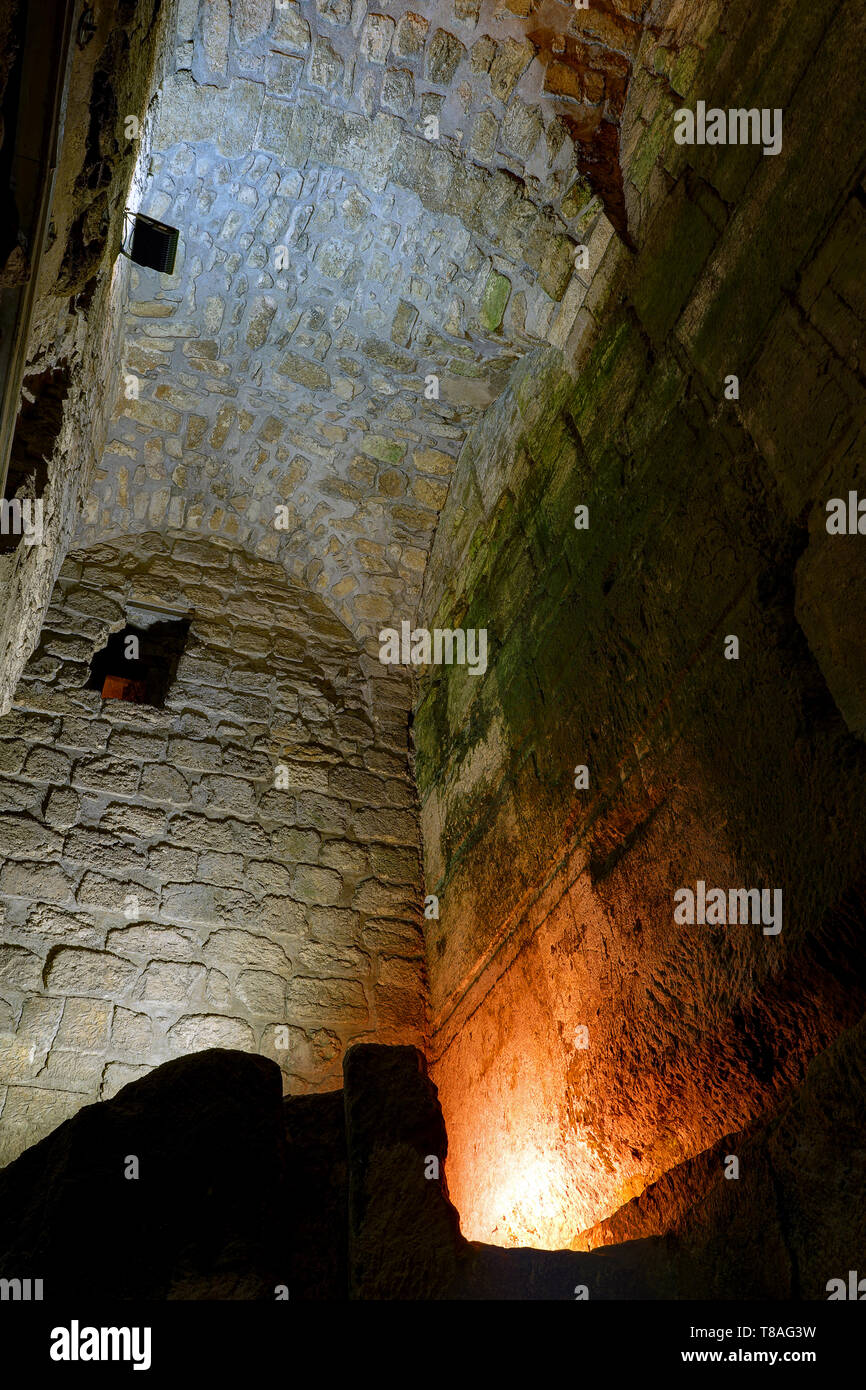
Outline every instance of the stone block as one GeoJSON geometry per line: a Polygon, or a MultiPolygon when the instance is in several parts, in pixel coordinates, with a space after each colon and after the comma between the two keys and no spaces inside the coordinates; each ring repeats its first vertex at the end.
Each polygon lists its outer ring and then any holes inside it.
{"type": "Polygon", "coordinates": [[[322,837],[315,831],[286,827],[274,832],[271,840],[273,853],[276,859],[280,861],[315,863],[318,857],[322,837]]]}
{"type": "Polygon", "coordinates": [[[318,36],[314,42],[309,62],[309,78],[310,84],[328,92],[337,86],[343,74],[343,61],[330,42],[318,36]]]}
{"type": "Polygon", "coordinates": [[[58,864],[24,861],[7,861],[0,869],[0,893],[10,896],[46,900],[53,903],[62,903],[71,901],[73,890],[73,880],[58,864]]]}
{"type": "Polygon", "coordinates": [[[383,918],[368,918],[361,932],[361,942],[368,951],[390,956],[398,956],[406,958],[420,957],[424,956],[424,938],[420,923],[383,918]]]}
{"type": "Polygon", "coordinates": [[[207,974],[205,988],[207,1003],[212,1007],[227,1011],[231,1006],[234,996],[229,980],[222,972],[211,969],[207,974]]]}
{"type": "Polygon", "coordinates": [[[363,951],[348,945],[339,946],[335,945],[309,942],[304,944],[297,953],[296,970],[300,975],[318,979],[338,978],[345,979],[362,979],[370,973],[371,960],[363,951]]]}
{"type": "Polygon", "coordinates": [[[99,1096],[100,1100],[104,1101],[112,1099],[127,1085],[147,1075],[151,1069],[147,1064],[132,1064],[120,1062],[110,1062],[105,1066],[100,1087],[99,1096]]]}
{"type": "Polygon", "coordinates": [[[536,107],[523,102],[518,98],[514,98],[507,108],[502,128],[503,141],[506,147],[524,161],[530,158],[540,138],[544,128],[542,119],[536,107]]]}
{"type": "MultiPolygon", "coordinates": [[[[381,103],[384,108],[401,116],[408,115],[413,105],[415,94],[414,79],[411,71],[404,69],[388,69],[383,78],[380,96],[381,103]]],[[[408,339],[394,339],[405,344],[408,339]]]]}
{"type": "Polygon", "coordinates": [[[101,1055],[84,1053],[78,1050],[62,1050],[54,1048],[49,1055],[45,1065],[39,1075],[39,1084],[43,1083],[49,1087],[84,1093],[93,1097],[96,1093],[103,1070],[104,1063],[101,1055]]]}
{"type": "Polygon", "coordinates": [[[25,758],[21,774],[26,779],[62,786],[68,784],[71,765],[71,760],[58,750],[36,747],[25,758]]]}
{"type": "Polygon", "coordinates": [[[115,1006],[111,1029],[111,1043],[114,1050],[121,1052],[126,1052],[138,1057],[150,1054],[153,1044],[153,1023],[146,1014],[115,1006]]]}
{"type": "Polygon", "coordinates": [[[246,823],[229,818],[223,819],[191,814],[174,816],[169,824],[169,832],[173,842],[205,851],[234,852],[252,855],[267,855],[269,848],[269,840],[266,832],[256,825],[246,823]]]}
{"type": "Polygon", "coordinates": [[[369,851],[369,862],[373,873],[381,878],[403,884],[415,884],[420,880],[420,861],[416,851],[409,849],[402,849],[381,845],[372,845],[369,851]]]}
{"type": "Polygon", "coordinates": [[[112,929],[108,932],[106,944],[109,950],[122,955],[146,960],[157,959],[168,959],[176,961],[192,961],[201,954],[197,938],[191,930],[164,926],[149,921],[112,929]]]}
{"type": "Polygon", "coordinates": [[[397,22],[396,28],[393,39],[392,51],[397,57],[412,58],[417,58],[423,51],[429,27],[428,21],[420,15],[410,11],[403,14],[397,22]]]}
{"type": "Polygon", "coordinates": [[[303,793],[297,797],[296,806],[297,821],[300,827],[310,826],[332,834],[345,832],[349,820],[345,804],[332,798],[310,793],[303,793]]]}
{"type": "Polygon", "coordinates": [[[157,809],[122,803],[112,803],[105,808],[100,818],[100,828],[132,836],[137,836],[147,839],[159,836],[163,832],[166,822],[165,813],[157,809]]]}
{"type": "MultiPolygon", "coordinates": [[[[58,742],[66,747],[97,753],[105,753],[108,737],[111,731],[111,725],[105,721],[97,721],[74,718],[64,718],[58,742]]],[[[117,750],[111,750],[116,754],[117,750]]]]}
{"type": "Polygon", "coordinates": [[[112,835],[93,829],[78,827],[68,833],[64,842],[64,855],[66,859],[103,870],[118,872],[142,870],[147,868],[147,856],[140,850],[112,835]]]}
{"type": "Polygon", "coordinates": [[[171,921],[204,922],[214,922],[218,916],[214,900],[214,889],[209,885],[194,883],[168,883],[163,886],[160,912],[163,917],[171,921]]]}
{"type": "Polygon", "coordinates": [[[349,1025],[361,1025],[367,1022],[368,1014],[366,999],[362,985],[357,981],[342,979],[319,980],[311,978],[296,977],[289,981],[287,989],[287,1008],[289,1016],[302,1024],[337,1027],[349,1025]]]}
{"type": "Polygon", "coordinates": [[[102,997],[118,997],[128,992],[137,974],[137,967],[108,952],[101,952],[75,947],[57,947],[50,953],[45,969],[46,988],[49,992],[68,995],[96,995],[102,997]]]}
{"type": "Polygon", "coordinates": [[[390,48],[395,28],[395,21],[386,15],[371,13],[367,14],[360,36],[360,50],[362,57],[373,63],[384,64],[390,48]]]}
{"type": "Polygon", "coordinates": [[[245,884],[244,863],[241,855],[207,852],[200,855],[198,861],[198,876],[201,881],[212,886],[229,887],[241,887],[245,884]]]}
{"type": "Polygon", "coordinates": [[[316,6],[317,12],[330,22],[343,27],[348,24],[351,18],[352,8],[351,0],[316,0],[316,6]]]}
{"type": "Polygon", "coordinates": [[[313,906],[306,911],[311,941],[341,946],[357,944],[358,934],[359,913],[343,908],[313,906]]]}
{"type": "Polygon", "coordinates": [[[272,19],[274,8],[274,0],[232,0],[231,8],[234,21],[236,38],[239,44],[246,45],[267,31],[272,19]]]}
{"type": "MultiPolygon", "coordinates": [[[[81,759],[75,764],[72,774],[72,780],[75,786],[88,790],[131,796],[137,792],[142,769],[136,763],[123,761],[108,757],[81,759]]],[[[66,776],[57,780],[61,782],[69,780],[67,769],[66,776]]]]}
{"type": "Polygon", "coordinates": [[[291,963],[288,956],[281,946],[265,937],[239,928],[227,928],[215,931],[208,937],[203,949],[203,956],[206,963],[234,974],[238,968],[249,967],[268,970],[282,978],[291,973],[291,963]]]}
{"type": "MultiPolygon", "coordinates": [[[[8,1088],[3,1113],[3,1123],[0,1127],[0,1164],[9,1164],[29,1145],[34,1145],[76,1112],[82,1104],[81,1096],[67,1090],[53,1090],[46,1087],[15,1085],[8,1088]]],[[[14,1209],[7,1205],[3,1208],[7,1211],[14,1209]]]]}
{"type": "Polygon", "coordinates": [[[134,906],[140,912],[155,912],[159,902],[158,896],[154,890],[129,879],[116,879],[94,871],[88,871],[83,876],[76,893],[78,903],[100,908],[119,916],[134,906]],[[137,898],[137,905],[128,901],[131,896],[137,898]]]}
{"type": "Polygon", "coordinates": [[[111,734],[108,744],[108,753],[109,757],[136,762],[152,763],[164,757],[165,741],[161,737],[141,733],[115,730],[111,734]]]}
{"type": "Polygon", "coordinates": [[[426,1007],[425,980],[422,964],[417,962],[418,981],[413,987],[401,988],[377,983],[375,991],[375,1007],[378,1026],[383,1029],[393,1029],[404,1038],[423,1037],[426,1025],[426,1007]]]}
{"type": "Polygon", "coordinates": [[[325,867],[337,870],[344,876],[355,877],[366,875],[368,868],[367,853],[363,848],[348,841],[333,840],[323,843],[317,861],[325,867]]]}
{"type": "Polygon", "coordinates": [[[193,48],[193,75],[196,81],[203,84],[225,81],[227,68],[231,20],[231,9],[230,0],[202,0],[199,10],[197,26],[197,40],[193,48]]]}
{"type": "Polygon", "coordinates": [[[0,845],[8,857],[38,857],[58,853],[63,843],[61,837],[45,827],[37,820],[29,816],[0,814],[0,845]]]}
{"type": "Polygon", "coordinates": [[[112,1006],[102,1000],[85,998],[71,998],[63,1005],[63,1017],[52,1046],[59,1048],[84,1052],[103,1053],[108,1045],[112,1006]]]}
{"type": "Polygon", "coordinates": [[[290,0],[281,0],[276,6],[274,23],[271,36],[278,48],[284,48],[291,52],[303,54],[310,46],[310,26],[301,13],[300,6],[290,0]]]}
{"type": "Polygon", "coordinates": [[[282,375],[311,390],[326,390],[330,388],[331,380],[327,371],[316,363],[291,352],[285,355],[274,369],[278,374],[282,375]]]}
{"type": "Polygon", "coordinates": [[[179,431],[183,419],[180,413],[168,407],[147,399],[131,400],[123,399],[123,416],[136,421],[150,430],[172,434],[179,431]]]}
{"type": "Polygon", "coordinates": [[[257,970],[244,970],[237,976],[236,987],[238,996],[252,1014],[282,1018],[285,1012],[286,1000],[286,981],[279,976],[267,971],[257,970]]]}
{"type": "MultiPolygon", "coordinates": [[[[508,37],[499,47],[489,66],[491,93],[504,103],[508,101],[521,75],[525,71],[535,54],[535,47],[528,38],[521,41],[508,37]]],[[[483,61],[487,54],[486,48],[482,56],[479,52],[479,61],[483,61]]],[[[478,48],[477,42],[473,49],[473,56],[478,48]]]]}
{"type": "Polygon", "coordinates": [[[449,85],[466,51],[463,44],[451,33],[441,28],[435,31],[426,49],[424,72],[425,78],[436,85],[445,86],[449,85]]]}
{"type": "MultiPolygon", "coordinates": [[[[196,851],[177,848],[171,845],[160,845],[150,850],[147,860],[147,867],[163,881],[185,882],[193,880],[196,876],[197,856],[196,851]]],[[[207,882],[207,877],[203,875],[207,882]]]]}
{"type": "Polygon", "coordinates": [[[255,1040],[251,1027],[241,1020],[213,1014],[187,1015],[173,1025],[168,1032],[170,1042],[185,1053],[201,1051],[212,1048],[222,1048],[250,1052],[255,1050],[255,1040]]]}
{"type": "Polygon", "coordinates": [[[16,774],[20,771],[28,752],[28,744],[21,740],[2,740],[0,744],[0,772],[16,774]]]}
{"type": "Polygon", "coordinates": [[[187,1004],[193,1002],[198,986],[204,981],[205,971],[203,966],[173,961],[156,961],[148,965],[136,987],[135,997],[147,1003],[187,1004]]]}
{"type": "Polygon", "coordinates": [[[371,841],[390,842],[403,845],[413,845],[419,842],[418,822],[415,817],[408,812],[384,810],[356,809],[352,814],[351,823],[353,836],[361,842],[371,841]]]}
{"type": "Polygon", "coordinates": [[[342,880],[340,874],[333,870],[316,866],[300,865],[295,871],[292,878],[292,894],[298,901],[315,906],[332,906],[338,902],[342,891],[342,880]]]}
{"type": "Polygon", "coordinates": [[[383,883],[374,879],[368,879],[357,889],[352,900],[352,906],[359,911],[382,917],[411,917],[418,907],[414,889],[383,883]]]}
{"type": "Polygon", "coordinates": [[[41,904],[32,908],[27,917],[27,930],[47,938],[61,940],[66,944],[73,943],[85,946],[102,947],[105,939],[105,929],[97,925],[91,917],[83,913],[65,911],[57,907],[41,904]]]}
{"type": "Polygon", "coordinates": [[[140,795],[147,800],[165,804],[183,805],[190,803],[191,795],[189,786],[183,775],[174,768],[161,764],[144,768],[141,775],[140,795]]]}
{"type": "Polygon", "coordinates": [[[255,884],[262,888],[274,893],[287,895],[291,892],[292,876],[292,871],[284,865],[270,861],[257,861],[253,860],[248,863],[248,878],[255,884]]]}
{"type": "Polygon", "coordinates": [[[269,931],[282,932],[292,936],[302,936],[306,925],[306,914],[304,905],[289,898],[271,895],[263,898],[259,908],[261,925],[269,931]]]}
{"type": "Polygon", "coordinates": [[[499,134],[499,124],[494,114],[488,110],[483,110],[476,115],[473,124],[470,139],[470,148],[477,157],[483,160],[490,160],[494,154],[499,134]]]}
{"type": "Polygon", "coordinates": [[[255,810],[257,797],[255,785],[240,779],[206,773],[200,780],[197,790],[198,795],[203,796],[205,805],[210,809],[217,807],[251,816],[255,810]]]}

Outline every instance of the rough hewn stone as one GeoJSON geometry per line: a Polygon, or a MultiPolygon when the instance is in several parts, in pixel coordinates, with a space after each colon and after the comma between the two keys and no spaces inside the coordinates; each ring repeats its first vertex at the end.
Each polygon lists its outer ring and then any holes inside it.
{"type": "MultiPolygon", "coordinates": [[[[49,1115],[66,1089],[75,1103],[115,1094],[120,1087],[176,1053],[220,1043],[277,1056],[287,1088],[332,1086],[345,1042],[370,1020],[364,986],[376,969],[376,952],[358,949],[358,913],[340,905],[369,873],[365,846],[345,837],[349,821],[344,791],[367,797],[375,787],[382,814],[404,800],[400,779],[365,781],[362,749],[376,750],[383,766],[406,777],[406,758],[395,760],[362,713],[367,699],[359,652],[348,632],[307,589],[288,585],[279,567],[199,540],[178,540],[172,572],[165,543],[152,535],[139,553],[102,548],[80,566],[74,591],[60,584],[54,598],[52,635],[98,604],[105,589],[119,596],[111,617],[123,619],[126,602],[161,602],[173,572],[173,596],[198,608],[164,711],[83,692],[89,665],[69,650],[44,684],[87,695],[62,722],[66,741],[76,747],[75,787],[46,787],[17,811],[10,800],[2,817],[1,889],[14,926],[0,949],[0,975],[11,1000],[27,993],[31,1002],[10,1012],[12,1053],[3,1084],[40,1083],[49,1115]],[[295,1029],[304,1065],[290,1066],[273,1046],[276,1025],[295,1029]],[[231,688],[242,674],[263,675],[257,696],[236,695],[231,688]],[[330,772],[351,756],[340,798],[329,795],[330,772]],[[289,790],[275,788],[277,766],[289,770],[289,790]],[[313,1034],[330,1039],[325,1049],[312,1044],[313,1034]],[[254,599],[248,581],[264,590],[254,599]]],[[[44,741],[56,735],[56,717],[16,705],[8,718],[9,744],[20,743],[32,775],[69,777],[69,768],[44,741]]],[[[397,1032],[420,1041],[424,1024],[417,1002],[408,1000],[397,1032]]],[[[5,1152],[12,1157],[38,1107],[38,1096],[24,1105],[5,1152]]],[[[86,642],[91,653],[107,636],[95,627],[86,642]]],[[[245,423],[233,410],[231,429],[245,423]]]]}

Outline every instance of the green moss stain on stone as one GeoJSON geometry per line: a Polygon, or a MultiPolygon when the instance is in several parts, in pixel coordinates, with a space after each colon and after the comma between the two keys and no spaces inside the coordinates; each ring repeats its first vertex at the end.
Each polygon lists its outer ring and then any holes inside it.
{"type": "Polygon", "coordinates": [[[399,463],[405,456],[407,446],[377,434],[367,434],[363,439],[360,446],[363,453],[382,462],[394,464],[399,463]]]}
{"type": "Polygon", "coordinates": [[[562,216],[569,221],[576,216],[591,200],[593,195],[591,185],[583,176],[577,176],[570,185],[562,199],[560,206],[562,216]]]}
{"type": "Polygon", "coordinates": [[[684,97],[691,93],[700,64],[701,58],[701,50],[696,46],[687,44],[679,52],[671,68],[670,79],[673,89],[680,95],[684,97]]]}
{"type": "MultiPolygon", "coordinates": [[[[538,348],[523,358],[502,395],[470,435],[449,501],[454,521],[436,544],[448,557],[435,586],[436,622],[488,628],[489,669],[483,678],[452,668],[425,674],[414,724],[422,798],[434,787],[445,825],[446,877],[472,922],[475,884],[502,870],[502,914],[564,834],[591,837],[599,806],[613,806],[625,785],[641,788],[636,761],[649,746],[664,759],[683,734],[737,808],[741,836],[784,857],[784,836],[759,809],[769,803],[756,750],[763,738],[780,749],[771,801],[799,811],[781,747],[796,738],[795,695],[775,731],[765,679],[744,661],[722,665],[717,632],[751,632],[761,663],[774,661],[779,632],[786,633],[780,659],[800,641],[787,598],[767,590],[767,577],[793,544],[770,472],[735,412],[720,404],[732,343],[744,360],[772,321],[774,306],[819,238],[828,199],[808,202],[827,143],[785,149],[786,178],[777,179],[773,160],[745,149],[673,146],[673,110],[699,88],[711,103],[719,62],[731,60],[731,37],[719,45],[713,27],[661,61],[670,89],[646,92],[646,129],[625,177],[644,188],[659,158],[675,169],[668,194],[659,194],[629,270],[591,310],[598,323],[592,348],[572,377],[553,350],[538,348]],[[572,778],[575,763],[589,764],[594,797],[576,797],[572,778]],[[574,529],[574,507],[589,507],[589,531],[574,529]],[[752,697],[761,727],[740,717],[752,697]],[[738,748],[736,768],[725,763],[727,747],[738,748]],[[736,210],[728,206],[728,188],[744,201],[736,210]]],[[[807,64],[809,89],[833,86],[793,48],[794,6],[768,36],[754,13],[734,42],[743,61],[736,105],[780,106],[783,97],[756,98],[767,71],[747,57],[761,45],[785,57],[791,80],[807,64]]],[[[492,328],[501,323],[507,296],[498,303],[496,273],[488,278],[481,311],[492,328]]],[[[569,189],[562,209],[580,211],[583,189],[569,189]]],[[[833,187],[852,173],[840,167],[829,180],[833,187]]],[[[834,88],[830,106],[844,101],[834,88]]]]}
{"type": "Polygon", "coordinates": [[[629,165],[628,176],[630,180],[639,191],[643,190],[648,182],[651,171],[667,141],[673,139],[673,118],[675,107],[672,101],[664,100],[660,105],[651,123],[639,141],[629,165]]]}
{"type": "Polygon", "coordinates": [[[483,327],[490,332],[496,331],[501,325],[511,290],[511,282],[507,277],[491,270],[484,288],[480,312],[480,319],[483,327]]]}
{"type": "Polygon", "coordinates": [[[632,398],[646,376],[648,367],[648,345],[635,320],[624,311],[614,315],[600,335],[589,360],[571,389],[569,408],[578,434],[582,440],[591,464],[595,465],[597,452],[606,446],[613,424],[624,419],[632,398]]]}
{"type": "Polygon", "coordinates": [[[666,201],[656,220],[651,247],[639,256],[634,286],[634,303],[641,320],[653,339],[661,341],[673,327],[686,303],[719,236],[719,228],[712,216],[713,206],[700,206],[690,181],[683,176],[666,201]]]}

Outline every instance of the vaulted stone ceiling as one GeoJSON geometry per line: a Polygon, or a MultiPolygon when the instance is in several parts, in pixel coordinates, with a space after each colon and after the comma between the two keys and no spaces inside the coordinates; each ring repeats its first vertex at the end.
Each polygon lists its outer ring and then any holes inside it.
{"type": "Polygon", "coordinates": [[[160,95],[159,129],[141,209],[181,229],[178,263],[171,278],[133,267],[125,316],[123,377],[110,438],[82,518],[77,545],[151,528],[219,537],[283,564],[291,576],[317,590],[361,641],[415,611],[427,555],[461,443],[474,420],[500,394],[516,361],[527,351],[564,347],[592,273],[575,264],[575,245],[588,242],[594,265],[616,225],[624,232],[616,127],[640,16],[574,10],[556,0],[509,0],[508,5],[450,0],[409,12],[394,4],[372,14],[356,1],[179,0],[175,72],[160,95]]]}

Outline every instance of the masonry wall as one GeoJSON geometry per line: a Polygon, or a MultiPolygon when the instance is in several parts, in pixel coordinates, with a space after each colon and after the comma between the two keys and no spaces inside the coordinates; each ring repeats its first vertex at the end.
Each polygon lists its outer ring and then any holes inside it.
{"type": "MultiPolygon", "coordinates": [[[[553,77],[548,40],[528,38],[529,16],[458,0],[391,14],[352,5],[205,3],[181,6],[173,72],[159,94],[159,126],[142,210],[180,229],[174,275],[133,268],[124,321],[123,373],[113,429],[83,514],[82,544],[164,523],[222,534],[267,559],[279,559],[293,576],[322,592],[353,632],[376,648],[379,628],[415,614],[426,560],[459,446],[472,422],[500,391],[516,358],[540,341],[565,341],[574,323],[574,238],[603,240],[613,232],[598,198],[574,167],[575,143],[556,114],[560,98],[540,88],[553,77]],[[274,530],[274,503],[287,506],[286,525],[274,530]],[[424,138],[427,118],[442,125],[438,139],[424,138]]],[[[587,126],[601,122],[606,79],[598,72],[587,126]]],[[[589,15],[557,6],[562,20],[593,26],[589,15]]]]}
{"type": "Polygon", "coordinates": [[[48,481],[44,494],[44,529],[40,544],[20,543],[14,551],[0,556],[0,710],[7,711],[25,661],[33,651],[58,572],[73,537],[94,470],[102,454],[121,365],[121,306],[128,278],[128,262],[118,257],[128,202],[140,188],[153,134],[152,86],[160,81],[177,9],[176,0],[120,0],[116,6],[104,6],[95,16],[96,31],[88,44],[79,47],[73,39],[46,244],[36,264],[26,266],[23,277],[37,276],[24,373],[25,390],[46,372],[66,372],[69,381],[58,432],[47,449],[48,481]],[[125,120],[131,115],[139,122],[139,138],[128,139],[125,120]]]}
{"type": "Polygon", "coordinates": [[[353,640],[317,597],[287,581],[281,568],[208,541],[164,538],[150,532],[133,543],[72,553],[63,567],[39,643],[0,727],[0,899],[3,915],[0,955],[0,1154],[5,1163],[81,1106],[106,1095],[168,1058],[214,1045],[262,1052],[280,1062],[290,1092],[339,1086],[342,1051],[351,1040],[425,1043],[425,988],[420,925],[417,810],[407,768],[405,695],[380,667],[369,674],[353,640]],[[189,637],[164,709],[109,700],[86,688],[92,654],[125,623],[129,603],[169,608],[192,616],[189,637]],[[275,789],[276,767],[286,768],[287,788],[275,789]]]}
{"type": "Polygon", "coordinates": [[[427,671],[414,717],[427,890],[440,896],[440,920],[428,923],[434,1069],[449,1133],[448,1185],[468,1236],[508,1244],[565,1245],[669,1167],[751,1118],[802,1075],[805,1060],[863,1011],[864,773],[861,616],[866,579],[861,538],[827,535],[825,502],[864,486],[863,270],[866,122],[850,100],[864,37],[854,4],[675,7],[642,46],[623,121],[624,177],[636,251],[612,244],[595,274],[563,357],[534,353],[463,448],[427,570],[421,624],[488,628],[491,660],[483,679],[455,667],[427,671]],[[784,108],[783,153],[772,159],[749,147],[685,147],[673,143],[673,110],[697,103],[784,108]],[[709,886],[782,888],[783,928],[675,925],[673,892],[701,879],[709,886]],[[727,374],[739,376],[739,400],[724,399],[727,374]],[[589,530],[575,529],[575,506],[589,507],[589,530]],[[739,660],[725,659],[727,636],[739,636],[739,660]],[[575,789],[576,767],[588,766],[589,789],[575,789]]]}

